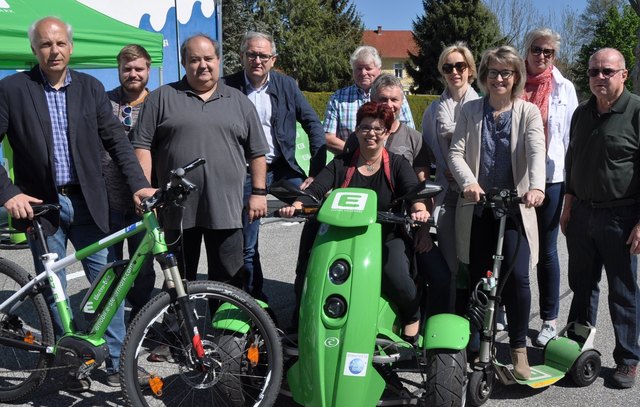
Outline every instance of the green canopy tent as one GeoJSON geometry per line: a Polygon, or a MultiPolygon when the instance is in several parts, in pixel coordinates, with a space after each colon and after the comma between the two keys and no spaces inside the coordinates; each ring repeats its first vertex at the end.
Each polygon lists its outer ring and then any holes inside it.
{"type": "Polygon", "coordinates": [[[0,5],[0,69],[29,69],[37,63],[32,53],[27,34],[32,23],[38,19],[47,16],[57,16],[72,26],[73,30],[74,50],[69,64],[75,68],[110,68],[117,67],[116,55],[124,45],[134,43],[142,45],[151,55],[154,66],[162,66],[162,54],[163,38],[162,34],[149,32],[126,24],[109,17],[73,0],[1,0],[0,5]]]}

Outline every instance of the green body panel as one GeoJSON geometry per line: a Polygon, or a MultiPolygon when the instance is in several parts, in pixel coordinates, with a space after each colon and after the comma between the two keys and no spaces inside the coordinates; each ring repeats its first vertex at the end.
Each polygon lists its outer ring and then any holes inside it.
{"type": "MultiPolygon", "coordinates": [[[[293,397],[296,402],[306,406],[375,406],[385,387],[385,382],[371,364],[377,333],[378,315],[371,310],[379,309],[381,256],[380,250],[381,224],[373,223],[368,226],[344,227],[321,225],[310,259],[301,302],[298,343],[299,359],[288,371],[288,378],[293,397]],[[341,295],[347,302],[347,312],[342,318],[332,319],[325,315],[323,307],[327,298],[332,295],[341,295]],[[329,266],[339,259],[346,261],[351,267],[350,278],[340,286],[329,281],[327,273],[329,266]]],[[[377,197],[368,190],[357,190],[349,188],[337,191],[365,193],[367,201],[363,213],[356,214],[338,208],[333,214],[326,210],[322,219],[344,225],[341,216],[353,223],[360,224],[366,219],[375,219],[377,211],[377,197]]],[[[332,206],[325,204],[320,212],[332,206]]]]}
{"type": "Polygon", "coordinates": [[[545,348],[544,356],[545,354],[545,365],[561,371],[565,373],[570,370],[574,363],[581,354],[582,352],[582,345],[575,341],[566,337],[559,337],[554,340],[549,341],[549,342],[545,348]]]}
{"type": "Polygon", "coordinates": [[[370,225],[376,222],[377,216],[377,195],[373,190],[357,188],[338,188],[333,191],[326,200],[319,212],[317,218],[319,222],[331,225],[341,226],[346,228],[370,225]]]}
{"type": "Polygon", "coordinates": [[[426,322],[423,332],[423,348],[428,349],[450,349],[461,350],[465,348],[469,342],[470,330],[469,321],[462,317],[452,314],[438,314],[430,317],[426,322]]]}
{"type": "MultiPolygon", "coordinates": [[[[251,326],[247,323],[250,319],[245,313],[233,304],[223,303],[217,310],[212,320],[212,326],[214,329],[218,329],[237,332],[243,334],[247,333],[250,327],[251,326]]],[[[268,305],[262,301],[256,300],[262,308],[267,309],[268,305]]]]}

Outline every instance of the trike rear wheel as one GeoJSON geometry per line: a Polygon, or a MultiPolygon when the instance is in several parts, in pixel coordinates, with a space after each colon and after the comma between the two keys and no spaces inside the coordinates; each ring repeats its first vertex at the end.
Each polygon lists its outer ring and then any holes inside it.
{"type": "Polygon", "coordinates": [[[423,405],[428,406],[462,406],[464,403],[464,395],[466,387],[466,354],[465,350],[456,351],[444,349],[427,350],[427,374],[426,391],[423,400],[423,405]]]}

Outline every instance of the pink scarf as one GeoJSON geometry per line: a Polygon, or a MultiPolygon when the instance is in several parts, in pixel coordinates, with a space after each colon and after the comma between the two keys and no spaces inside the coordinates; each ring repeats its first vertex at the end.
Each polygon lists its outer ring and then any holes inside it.
{"type": "Polygon", "coordinates": [[[543,120],[546,144],[548,147],[548,124],[549,102],[549,98],[552,91],[552,72],[553,66],[549,66],[546,70],[537,75],[533,75],[527,74],[527,78],[525,86],[525,91],[521,98],[536,105],[539,109],[543,120]],[[527,93],[531,93],[530,97],[527,97],[527,93]]]}

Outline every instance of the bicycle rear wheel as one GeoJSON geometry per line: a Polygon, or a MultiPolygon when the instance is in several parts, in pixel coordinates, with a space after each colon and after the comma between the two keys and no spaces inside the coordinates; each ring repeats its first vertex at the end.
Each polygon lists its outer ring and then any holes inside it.
{"type": "Polygon", "coordinates": [[[205,365],[199,370],[193,364],[195,352],[191,343],[184,343],[180,332],[181,328],[169,295],[164,292],[153,298],[141,311],[129,327],[122,351],[120,375],[125,400],[131,406],[269,406],[273,405],[278,394],[282,376],[282,350],[276,328],[266,311],[249,295],[229,285],[208,281],[189,282],[188,290],[205,353],[205,365]]]}
{"type": "MultiPolygon", "coordinates": [[[[47,374],[47,370],[53,359],[50,354],[33,352],[4,344],[0,348],[0,401],[5,402],[17,400],[28,395],[44,381],[47,374]]],[[[0,337],[34,344],[53,345],[55,340],[50,313],[42,294],[29,294],[20,302],[9,305],[6,310],[0,311],[0,337]]],[[[28,283],[29,277],[26,271],[16,264],[0,257],[0,303],[8,298],[22,287],[28,283]]]]}

